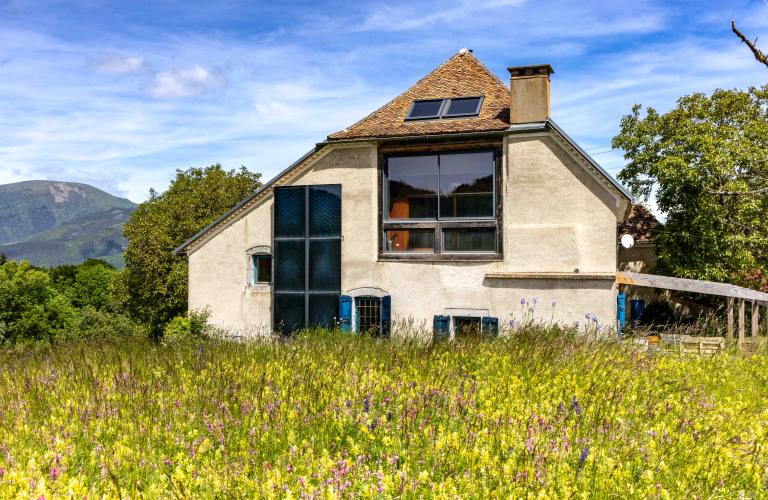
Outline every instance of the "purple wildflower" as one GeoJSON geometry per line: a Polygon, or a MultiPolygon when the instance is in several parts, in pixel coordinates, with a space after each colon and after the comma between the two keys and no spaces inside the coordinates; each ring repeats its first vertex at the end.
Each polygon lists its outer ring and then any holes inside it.
{"type": "Polygon", "coordinates": [[[575,323],[576,327],[578,328],[580,325],[580,321],[577,320],[575,323]]]}
{"type": "Polygon", "coordinates": [[[591,317],[590,313],[586,313],[585,317],[588,321],[591,317]]]}
{"type": "Polygon", "coordinates": [[[597,323],[598,321],[598,317],[595,315],[594,314],[591,318],[593,322],[597,323]]]}
{"type": "Polygon", "coordinates": [[[585,463],[588,457],[589,453],[589,447],[588,445],[583,448],[581,453],[580,456],[578,464],[578,468],[581,469],[585,463]]]}
{"type": "Polygon", "coordinates": [[[514,326],[514,319],[510,319],[509,324],[511,325],[509,326],[514,326]]]}
{"type": "Polygon", "coordinates": [[[571,409],[575,412],[578,417],[582,417],[582,410],[579,403],[576,395],[573,395],[573,397],[571,405],[571,409]]]}
{"type": "Polygon", "coordinates": [[[536,304],[538,301],[539,300],[535,297],[532,298],[534,304],[536,304]]]}
{"type": "Polygon", "coordinates": [[[552,304],[553,309],[556,305],[556,301],[553,301],[552,304]]]}
{"type": "Polygon", "coordinates": [[[366,397],[364,403],[364,410],[367,414],[369,412],[370,408],[370,395],[366,395],[366,397]]]}
{"type": "Polygon", "coordinates": [[[526,299],[524,298],[522,299],[521,300],[521,304],[525,305],[524,304],[526,303],[526,299]]]}

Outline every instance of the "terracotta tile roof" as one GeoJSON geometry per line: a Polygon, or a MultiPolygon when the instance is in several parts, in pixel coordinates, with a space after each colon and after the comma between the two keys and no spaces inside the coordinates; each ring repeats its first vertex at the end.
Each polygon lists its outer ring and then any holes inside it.
{"type": "Polygon", "coordinates": [[[329,141],[362,138],[385,137],[504,130],[510,126],[509,115],[510,90],[508,86],[489,70],[468,50],[463,49],[451,58],[396,98],[375,112],[344,130],[327,136],[329,141]],[[461,119],[412,122],[403,122],[413,99],[442,98],[484,95],[484,101],[478,117],[461,119]]]}
{"type": "Polygon", "coordinates": [[[651,243],[655,242],[655,238],[651,234],[653,230],[660,222],[649,212],[647,208],[640,204],[636,204],[632,206],[629,217],[622,227],[621,234],[631,234],[636,243],[651,243]]]}

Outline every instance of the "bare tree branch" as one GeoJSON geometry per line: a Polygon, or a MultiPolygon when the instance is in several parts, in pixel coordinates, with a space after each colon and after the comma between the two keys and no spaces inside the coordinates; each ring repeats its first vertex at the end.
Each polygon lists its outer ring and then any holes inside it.
{"type": "Polygon", "coordinates": [[[757,194],[768,193],[768,188],[759,189],[750,191],[723,191],[705,190],[708,194],[730,196],[753,195],[757,194]]]}
{"type": "Polygon", "coordinates": [[[732,30],[750,49],[754,55],[757,60],[768,67],[768,57],[759,50],[755,45],[757,41],[757,37],[754,42],[750,42],[735,26],[735,20],[732,20],[732,30]]]}

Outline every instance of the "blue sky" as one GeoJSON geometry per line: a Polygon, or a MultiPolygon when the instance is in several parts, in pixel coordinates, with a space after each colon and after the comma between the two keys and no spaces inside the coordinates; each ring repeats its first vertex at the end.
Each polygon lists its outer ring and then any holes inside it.
{"type": "Polygon", "coordinates": [[[552,77],[552,115],[561,126],[613,174],[625,163],[620,153],[603,148],[619,130],[619,121],[637,103],[667,111],[681,95],[768,83],[768,69],[758,63],[730,31],[731,18],[748,37],[762,36],[768,50],[768,0],[694,1],[607,0],[578,2],[562,0],[481,0],[450,2],[229,2],[157,1],[145,2],[0,0],[0,183],[39,179],[84,182],[138,202],[147,198],[150,187],[165,190],[176,169],[220,163],[227,168],[245,166],[269,179],[327,136],[354,122],[393,98],[463,47],[473,49],[475,55],[504,80],[508,80],[507,66],[550,63],[556,72],[552,77]]]}

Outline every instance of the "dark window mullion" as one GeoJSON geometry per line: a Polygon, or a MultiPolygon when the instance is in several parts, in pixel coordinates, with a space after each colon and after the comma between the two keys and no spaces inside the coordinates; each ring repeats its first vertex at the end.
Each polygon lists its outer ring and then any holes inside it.
{"type": "Polygon", "coordinates": [[[307,328],[309,324],[309,262],[310,241],[309,240],[309,186],[304,186],[305,200],[305,274],[305,328],[307,328]]]}

